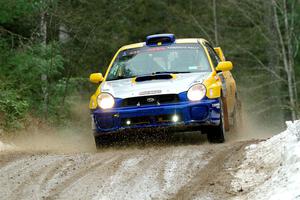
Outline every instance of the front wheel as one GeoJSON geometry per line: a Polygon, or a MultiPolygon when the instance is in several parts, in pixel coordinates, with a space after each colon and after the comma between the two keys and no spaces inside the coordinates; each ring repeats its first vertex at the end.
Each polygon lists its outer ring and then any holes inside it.
{"type": "Polygon", "coordinates": [[[99,148],[111,145],[112,140],[112,136],[110,135],[101,135],[99,136],[94,136],[96,148],[98,149],[99,148]]]}
{"type": "Polygon", "coordinates": [[[220,124],[218,126],[214,126],[210,127],[208,132],[207,134],[207,138],[210,143],[223,143],[225,140],[225,135],[224,118],[224,111],[222,99],[220,97],[220,124]]]}

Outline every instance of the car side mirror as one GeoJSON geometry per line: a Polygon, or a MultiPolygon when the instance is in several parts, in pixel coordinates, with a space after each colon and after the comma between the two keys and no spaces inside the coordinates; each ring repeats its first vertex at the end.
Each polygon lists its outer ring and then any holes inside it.
{"type": "Polygon", "coordinates": [[[216,68],[216,71],[228,71],[232,70],[233,66],[232,62],[230,61],[222,61],[220,62],[219,62],[216,68]]]}
{"type": "Polygon", "coordinates": [[[100,73],[91,73],[89,78],[90,82],[98,84],[99,83],[103,81],[103,79],[104,79],[102,74],[100,73]]]}

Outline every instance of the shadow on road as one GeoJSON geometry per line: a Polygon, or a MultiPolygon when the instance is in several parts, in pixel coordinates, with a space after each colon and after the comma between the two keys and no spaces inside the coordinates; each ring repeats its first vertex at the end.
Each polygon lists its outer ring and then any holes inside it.
{"type": "Polygon", "coordinates": [[[158,146],[183,145],[189,145],[202,144],[207,143],[206,135],[202,134],[199,132],[165,132],[143,132],[125,133],[110,135],[105,135],[101,136],[101,140],[99,148],[106,148],[111,147],[115,148],[132,147],[138,147],[138,148],[158,146]]]}

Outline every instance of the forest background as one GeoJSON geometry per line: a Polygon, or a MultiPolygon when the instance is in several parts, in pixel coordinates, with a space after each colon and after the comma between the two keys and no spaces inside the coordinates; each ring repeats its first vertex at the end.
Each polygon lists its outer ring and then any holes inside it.
{"type": "Polygon", "coordinates": [[[159,33],[174,33],[177,38],[200,37],[207,39],[215,46],[221,46],[227,58],[235,64],[232,72],[237,82],[239,93],[243,103],[243,107],[248,119],[267,127],[271,126],[275,129],[283,129],[285,121],[299,118],[300,58],[299,50],[300,30],[300,0],[211,0],[207,1],[199,0],[63,0],[0,0],[0,132],[12,132],[32,126],[47,125],[53,127],[70,127],[76,125],[81,117],[86,119],[82,121],[87,123],[89,117],[88,110],[89,97],[95,90],[97,86],[88,82],[89,74],[95,72],[105,72],[114,54],[122,45],[144,41],[147,35],[159,33]]]}

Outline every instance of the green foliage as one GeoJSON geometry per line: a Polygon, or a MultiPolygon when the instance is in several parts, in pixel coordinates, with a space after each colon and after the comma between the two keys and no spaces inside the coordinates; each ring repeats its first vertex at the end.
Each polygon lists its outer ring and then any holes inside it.
{"type": "Polygon", "coordinates": [[[34,0],[29,1],[27,0],[8,0],[10,1],[4,0],[0,0],[0,8],[1,6],[0,13],[0,23],[10,23],[19,18],[27,15],[32,13],[36,8],[38,1],[34,0]]]}
{"type": "MultiPolygon", "coordinates": [[[[9,126],[18,120],[24,118],[25,114],[28,109],[37,116],[42,116],[43,90],[42,92],[43,87],[47,87],[49,110],[50,116],[52,113],[56,113],[61,109],[60,102],[62,94],[62,87],[60,79],[63,79],[61,72],[63,69],[63,59],[60,53],[59,47],[57,43],[52,43],[45,46],[40,44],[26,45],[20,47],[14,51],[8,50],[6,44],[6,50],[2,40],[2,50],[11,53],[3,54],[1,55],[2,59],[0,71],[0,80],[5,83],[0,89],[1,93],[0,100],[0,110],[5,113],[5,122],[10,122],[10,124],[4,123],[9,126]],[[42,74],[47,74],[47,81],[45,82],[41,81],[42,74]]],[[[62,110],[61,113],[65,113],[62,110]]]]}
{"type": "Polygon", "coordinates": [[[1,90],[0,97],[0,126],[2,126],[6,128],[11,129],[23,127],[22,121],[23,122],[27,112],[28,112],[29,105],[27,101],[23,99],[21,95],[16,91],[12,89],[3,89],[3,85],[1,85],[0,92],[1,90]]]}
{"type": "MultiPolygon", "coordinates": [[[[131,43],[144,41],[145,37],[150,34],[168,32],[174,33],[178,37],[203,37],[215,44],[212,2],[201,0],[197,1],[193,0],[134,0],[68,0],[64,1],[52,0],[0,0],[0,112],[0,122],[2,126],[13,127],[14,121],[22,123],[27,114],[36,116],[56,125],[69,120],[72,103],[81,96],[88,103],[88,95],[95,91],[95,86],[87,82],[88,74],[94,72],[105,72],[115,52],[123,45],[131,43]],[[46,41],[42,41],[41,22],[43,12],[46,25],[46,41]],[[42,81],[42,75],[46,75],[48,80],[42,81]],[[61,33],[65,34],[65,39],[60,39],[61,33]]],[[[259,120],[271,123],[280,122],[289,118],[288,111],[281,107],[287,104],[287,90],[286,83],[278,81],[266,68],[274,70],[285,79],[282,63],[280,48],[276,29],[274,27],[274,18],[270,1],[254,0],[243,1],[233,0],[217,1],[218,41],[228,59],[234,62],[233,74],[238,82],[239,90],[248,111],[259,120]]],[[[288,12],[289,19],[294,18],[293,36],[295,56],[296,75],[300,75],[300,56],[296,53],[299,46],[296,41],[300,41],[300,4],[295,2],[295,13],[288,12]]],[[[279,17],[280,27],[284,28],[282,13],[279,17]]],[[[287,1],[289,11],[293,2],[298,1],[287,1]]],[[[283,3],[278,1],[278,7],[283,3]]]]}

